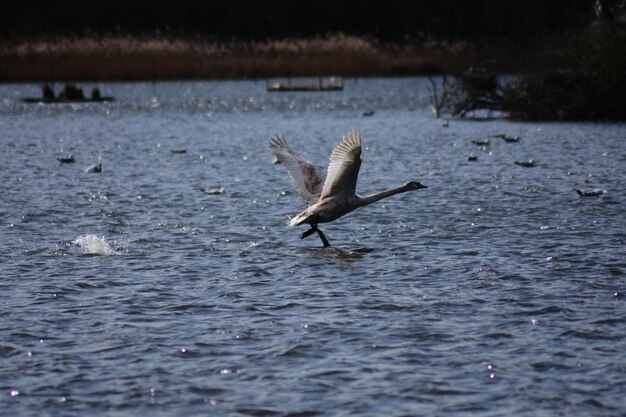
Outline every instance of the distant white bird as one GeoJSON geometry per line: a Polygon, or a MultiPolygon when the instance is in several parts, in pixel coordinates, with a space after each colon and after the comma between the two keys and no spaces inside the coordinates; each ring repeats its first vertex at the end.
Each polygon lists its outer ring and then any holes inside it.
{"type": "Polygon", "coordinates": [[[288,221],[288,226],[292,227],[306,223],[312,227],[302,234],[301,238],[305,238],[317,232],[325,247],[331,245],[318,227],[318,223],[330,222],[360,207],[366,206],[379,200],[396,194],[428,187],[418,182],[409,182],[400,187],[394,188],[365,197],[358,196],[355,192],[358,174],[362,159],[360,131],[356,129],[349,132],[332,151],[326,177],[318,167],[305,159],[291,149],[282,135],[277,135],[267,144],[278,160],[283,164],[301,197],[309,204],[308,208],[288,221]]]}

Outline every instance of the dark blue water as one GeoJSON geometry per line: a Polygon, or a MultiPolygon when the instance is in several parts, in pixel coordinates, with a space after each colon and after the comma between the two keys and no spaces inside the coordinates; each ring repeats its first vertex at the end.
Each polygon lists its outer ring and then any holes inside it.
{"type": "Polygon", "coordinates": [[[519,123],[499,119],[488,121],[451,121],[446,129],[428,110],[426,79],[346,80],[342,93],[266,93],[264,82],[229,82],[100,84],[103,95],[114,95],[115,103],[26,105],[18,97],[40,95],[38,85],[0,85],[0,415],[7,416],[201,416],[622,416],[626,414],[626,125],[596,123],[519,123]],[[431,188],[395,196],[321,227],[334,247],[324,249],[316,236],[299,239],[305,228],[287,229],[286,221],[305,207],[265,145],[271,135],[282,132],[293,147],[324,167],[335,144],[351,128],[361,128],[365,155],[357,188],[365,194],[417,179],[431,188]],[[490,137],[499,131],[522,138],[517,144],[490,137]],[[604,189],[599,197],[580,197],[575,189],[604,189]],[[72,153],[76,162],[62,165],[55,159],[72,153]],[[86,168],[101,161],[102,173],[86,173],[86,168]],[[223,194],[205,194],[200,188],[224,188],[223,194]],[[470,141],[488,138],[491,143],[482,149],[470,141]],[[513,162],[535,159],[531,168],[513,162]]]}

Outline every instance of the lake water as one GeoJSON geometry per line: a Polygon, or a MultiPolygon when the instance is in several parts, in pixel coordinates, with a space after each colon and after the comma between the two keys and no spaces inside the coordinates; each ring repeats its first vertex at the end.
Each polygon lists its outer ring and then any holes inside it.
{"type": "Polygon", "coordinates": [[[19,97],[40,95],[40,85],[0,85],[0,416],[206,416],[624,416],[626,410],[626,125],[595,123],[525,123],[502,120],[450,120],[448,128],[427,109],[427,80],[419,78],[344,80],[345,91],[268,93],[264,82],[100,83],[101,94],[115,96],[115,102],[96,104],[26,104],[19,97]],[[281,165],[275,165],[266,144],[271,135],[283,133],[292,146],[323,167],[331,150],[351,128],[360,128],[365,153],[357,188],[363,195],[416,179],[430,188],[391,197],[321,227],[333,246],[325,249],[316,235],[300,240],[304,227],[287,229],[287,219],[305,208],[281,165]],[[598,197],[580,197],[575,189],[604,189],[598,197]],[[491,136],[499,131],[522,139],[514,144],[491,136]],[[72,153],[76,163],[63,165],[56,159],[72,153]],[[102,173],[86,173],[86,168],[101,161],[102,173]],[[534,168],[515,165],[514,161],[536,160],[534,168]],[[202,188],[224,188],[223,194],[204,194],[202,188]],[[491,139],[483,149],[470,141],[491,139]]]}

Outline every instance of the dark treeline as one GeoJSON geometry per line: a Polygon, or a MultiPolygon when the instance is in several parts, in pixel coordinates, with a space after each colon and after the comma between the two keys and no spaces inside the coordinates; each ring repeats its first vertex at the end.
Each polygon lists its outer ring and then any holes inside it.
{"type": "Polygon", "coordinates": [[[49,1],[26,0],[16,1],[8,0],[0,3],[0,36],[6,39],[30,38],[45,36],[94,36],[116,34],[146,36],[199,37],[215,39],[263,40],[268,38],[305,37],[341,32],[351,35],[366,36],[384,43],[401,43],[407,40],[419,40],[427,37],[439,39],[479,41],[486,39],[506,40],[516,42],[532,41],[569,28],[585,26],[592,17],[593,0],[437,0],[376,2],[369,6],[362,2],[318,0],[309,2],[290,0],[268,1],[134,0],[61,0],[49,1]]]}

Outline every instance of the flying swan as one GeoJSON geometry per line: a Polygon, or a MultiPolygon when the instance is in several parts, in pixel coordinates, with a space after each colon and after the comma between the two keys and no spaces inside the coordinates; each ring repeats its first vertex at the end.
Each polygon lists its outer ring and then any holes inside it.
{"type": "Polygon", "coordinates": [[[364,197],[358,196],[355,192],[358,174],[362,158],[360,130],[354,129],[344,136],[332,152],[326,176],[318,167],[305,159],[290,148],[282,135],[273,136],[268,145],[270,149],[286,169],[300,196],[309,204],[308,208],[288,221],[288,226],[292,227],[306,223],[310,225],[310,229],[304,232],[301,237],[303,239],[317,232],[325,247],[331,245],[318,227],[318,223],[324,223],[333,221],[360,207],[368,205],[382,199],[396,194],[429,187],[418,182],[412,181],[401,186],[364,197]]]}

